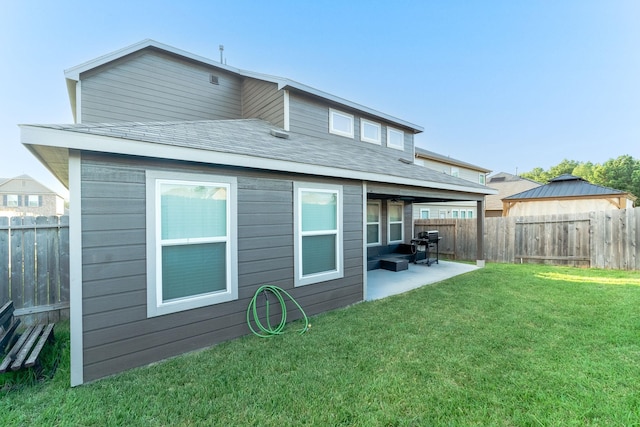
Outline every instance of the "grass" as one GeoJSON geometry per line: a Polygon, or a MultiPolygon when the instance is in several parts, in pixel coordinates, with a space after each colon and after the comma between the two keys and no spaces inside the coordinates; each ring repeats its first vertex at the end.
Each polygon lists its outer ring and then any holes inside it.
{"type": "Polygon", "coordinates": [[[292,426],[400,426],[448,425],[473,426],[640,425],[640,273],[526,265],[490,265],[483,269],[397,296],[312,317],[312,329],[302,336],[294,332],[268,339],[249,336],[73,389],[69,388],[68,330],[57,328],[58,342],[65,343],[59,368],[53,379],[8,391],[0,399],[0,425],[147,426],[151,425],[292,426]]]}

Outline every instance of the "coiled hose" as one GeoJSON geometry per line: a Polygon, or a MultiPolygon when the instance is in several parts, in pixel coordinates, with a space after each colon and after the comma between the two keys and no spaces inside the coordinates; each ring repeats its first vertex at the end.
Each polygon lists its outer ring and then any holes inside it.
{"type": "Polygon", "coordinates": [[[252,333],[260,337],[267,337],[282,334],[286,323],[287,311],[286,305],[284,297],[288,297],[295,305],[302,314],[304,322],[303,328],[299,330],[300,335],[308,330],[311,326],[304,311],[291,295],[284,290],[276,286],[270,285],[262,285],[256,292],[251,300],[247,309],[247,322],[252,333]],[[269,294],[274,295],[281,307],[281,318],[279,324],[275,327],[271,325],[270,316],[270,305],[269,294]],[[265,298],[266,320],[267,324],[266,326],[260,321],[257,308],[257,300],[262,293],[265,298]],[[253,323],[255,323],[257,330],[252,326],[251,315],[253,315],[253,323]]]}

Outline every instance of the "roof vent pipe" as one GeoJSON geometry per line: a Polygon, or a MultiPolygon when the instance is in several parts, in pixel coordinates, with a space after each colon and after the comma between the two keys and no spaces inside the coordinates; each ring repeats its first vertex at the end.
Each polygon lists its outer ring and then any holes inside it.
{"type": "Polygon", "coordinates": [[[221,43],[221,45],[219,45],[220,55],[220,62],[222,65],[223,61],[223,57],[224,47],[221,43]]]}

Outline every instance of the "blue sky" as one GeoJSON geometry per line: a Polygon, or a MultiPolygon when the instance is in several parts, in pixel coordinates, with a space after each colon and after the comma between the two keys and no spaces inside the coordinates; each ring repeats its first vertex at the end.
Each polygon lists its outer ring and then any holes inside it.
{"type": "Polygon", "coordinates": [[[72,119],[63,70],[148,38],[212,59],[219,59],[218,45],[224,44],[227,64],[238,68],[286,77],[425,127],[425,131],[415,137],[418,146],[499,172],[526,172],[538,166],[547,169],[565,159],[600,163],[627,153],[640,159],[640,0],[416,1],[188,1],[67,1],[0,0],[0,145],[0,178],[27,173],[59,192],[62,188],[21,144],[18,123],[70,123],[72,119]]]}

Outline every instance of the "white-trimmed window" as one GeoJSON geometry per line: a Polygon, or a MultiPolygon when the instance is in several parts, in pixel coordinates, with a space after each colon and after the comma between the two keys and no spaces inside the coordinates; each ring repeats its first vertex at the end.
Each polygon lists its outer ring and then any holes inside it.
{"type": "Polygon", "coordinates": [[[330,133],[350,138],[354,138],[354,117],[353,115],[338,111],[333,109],[329,109],[329,131],[330,133]]]}
{"type": "Polygon", "coordinates": [[[439,212],[439,219],[446,219],[447,215],[447,211],[443,209],[440,209],[439,212]]]}
{"type": "Polygon", "coordinates": [[[420,211],[420,219],[430,219],[430,209],[421,208],[420,211]]]}
{"type": "Polygon", "coordinates": [[[468,210],[467,213],[467,217],[468,219],[472,219],[474,217],[473,212],[473,210],[468,210]]]}
{"type": "Polygon", "coordinates": [[[11,195],[11,194],[6,196],[6,206],[9,207],[17,207],[18,205],[19,196],[17,195],[11,195]]]}
{"type": "Polygon", "coordinates": [[[455,177],[459,177],[460,175],[460,173],[459,168],[455,167],[451,167],[451,176],[455,177]]]}
{"type": "Polygon", "coordinates": [[[360,140],[371,143],[381,145],[381,124],[364,119],[360,119],[361,129],[360,140]]]}
{"type": "Polygon", "coordinates": [[[28,198],[28,206],[31,207],[39,207],[40,205],[40,197],[37,195],[29,195],[28,198]]]}
{"type": "Polygon", "coordinates": [[[454,219],[458,219],[459,217],[459,211],[458,209],[454,209],[450,212],[452,212],[452,218],[454,219]]]}
{"type": "Polygon", "coordinates": [[[367,202],[367,245],[372,246],[381,244],[381,202],[378,200],[372,200],[367,202]]]}
{"type": "Polygon", "coordinates": [[[479,184],[484,185],[485,185],[486,179],[485,174],[481,173],[479,175],[479,184]]]}
{"type": "Polygon", "coordinates": [[[460,218],[462,219],[466,219],[466,210],[462,209],[460,211],[460,218]]]}
{"type": "Polygon", "coordinates": [[[387,127],[387,145],[388,147],[400,150],[404,150],[404,132],[395,128],[387,127]]]}
{"type": "Polygon", "coordinates": [[[237,179],[233,177],[154,171],[146,171],[147,208],[147,315],[151,317],[205,306],[237,299],[237,179]]]}
{"type": "Polygon", "coordinates": [[[294,206],[295,210],[294,219],[295,247],[294,253],[295,277],[295,286],[301,286],[341,278],[344,274],[343,264],[342,223],[343,197],[342,186],[308,183],[294,183],[294,206]]]}
{"type": "Polygon", "coordinates": [[[403,242],[404,240],[403,213],[404,207],[402,202],[388,202],[388,243],[396,243],[403,242]]]}

